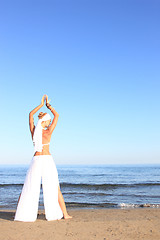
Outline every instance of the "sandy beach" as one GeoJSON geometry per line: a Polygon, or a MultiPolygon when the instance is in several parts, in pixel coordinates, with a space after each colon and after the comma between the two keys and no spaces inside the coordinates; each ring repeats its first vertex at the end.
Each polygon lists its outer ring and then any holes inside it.
{"type": "Polygon", "coordinates": [[[0,210],[0,240],[19,240],[17,239],[26,240],[51,240],[55,239],[60,240],[64,239],[71,240],[90,240],[94,239],[103,240],[128,240],[132,239],[159,240],[160,238],[160,209],[155,209],[144,208],[140,209],[102,209],[86,210],[88,209],[80,210],[71,210],[67,211],[73,216],[73,219],[66,220],[62,219],[58,221],[46,221],[43,209],[39,212],[37,220],[33,223],[29,223],[17,222],[13,221],[15,210],[0,210]]]}

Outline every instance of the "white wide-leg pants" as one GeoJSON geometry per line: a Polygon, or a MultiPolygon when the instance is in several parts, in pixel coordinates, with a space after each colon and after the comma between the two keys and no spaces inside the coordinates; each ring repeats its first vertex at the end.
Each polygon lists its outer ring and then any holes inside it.
{"type": "Polygon", "coordinates": [[[42,178],[43,195],[44,201],[45,215],[47,220],[57,220],[62,218],[63,214],[58,202],[58,188],[59,184],[58,175],[57,169],[52,156],[50,155],[41,155],[39,156],[34,156],[29,167],[23,187],[20,199],[17,208],[14,220],[18,221],[29,222],[34,222],[37,218],[39,199],[41,183],[42,178]]]}

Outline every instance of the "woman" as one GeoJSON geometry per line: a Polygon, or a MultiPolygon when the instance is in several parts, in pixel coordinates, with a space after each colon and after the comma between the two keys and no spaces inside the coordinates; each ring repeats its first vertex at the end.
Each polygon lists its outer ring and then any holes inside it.
{"type": "Polygon", "coordinates": [[[28,171],[26,177],[21,194],[19,198],[18,204],[14,220],[19,221],[29,222],[33,222],[37,219],[39,196],[40,192],[41,180],[42,179],[43,192],[45,212],[46,219],[49,221],[52,220],[58,220],[62,218],[67,219],[72,218],[67,212],[65,204],[59,185],[58,175],[56,167],[53,159],[49,151],[49,145],[52,133],[56,126],[58,120],[59,114],[55,110],[49,103],[47,94],[42,97],[41,104],[31,111],[29,115],[29,124],[32,137],[34,145],[34,154],[28,171]],[[55,116],[51,124],[51,118],[49,114],[41,112],[38,116],[39,120],[35,128],[34,123],[33,115],[43,106],[45,101],[47,107],[51,112],[55,116]]]}

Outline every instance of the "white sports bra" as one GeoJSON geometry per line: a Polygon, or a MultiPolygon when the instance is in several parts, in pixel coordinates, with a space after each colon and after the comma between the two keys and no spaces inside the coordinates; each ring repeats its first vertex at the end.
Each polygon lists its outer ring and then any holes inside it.
{"type": "Polygon", "coordinates": [[[44,146],[45,145],[49,145],[50,143],[50,142],[45,144],[41,144],[44,146]]]}

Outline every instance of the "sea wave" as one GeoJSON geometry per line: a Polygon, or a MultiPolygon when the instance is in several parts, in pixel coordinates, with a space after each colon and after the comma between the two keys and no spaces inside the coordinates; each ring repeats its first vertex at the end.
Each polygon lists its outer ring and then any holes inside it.
{"type": "Polygon", "coordinates": [[[63,189],[63,187],[78,188],[98,188],[102,189],[111,188],[119,188],[123,187],[123,188],[140,187],[157,186],[160,186],[160,183],[141,183],[125,184],[92,184],[80,183],[76,183],[78,184],[74,183],[73,183],[64,182],[60,183],[60,185],[63,189]]]}
{"type": "Polygon", "coordinates": [[[24,185],[20,183],[18,183],[20,184],[14,183],[16,184],[0,184],[0,188],[9,187],[20,187],[24,185]]]}
{"type": "MultiPolygon", "coordinates": [[[[128,188],[143,187],[147,187],[160,186],[160,183],[141,183],[125,184],[95,184],[79,183],[75,183],[63,182],[59,185],[63,188],[77,188],[86,189],[84,188],[91,189],[100,189],[117,188],[128,188]]],[[[8,184],[2,183],[4,184],[0,184],[0,188],[3,187],[19,187],[23,186],[24,183],[6,183],[8,184]]]]}
{"type": "Polygon", "coordinates": [[[79,202],[66,202],[66,206],[72,208],[114,208],[118,206],[117,204],[111,203],[89,203],[83,202],[85,203],[79,202]]]}

